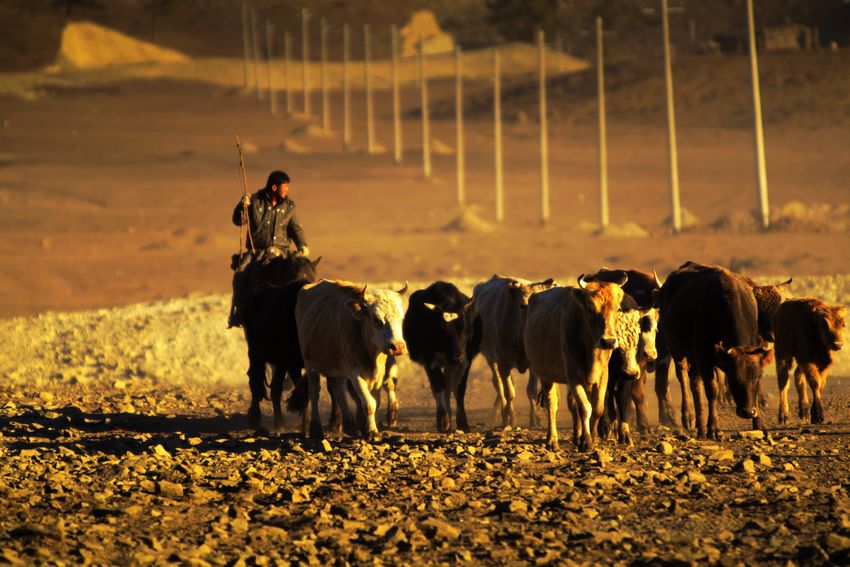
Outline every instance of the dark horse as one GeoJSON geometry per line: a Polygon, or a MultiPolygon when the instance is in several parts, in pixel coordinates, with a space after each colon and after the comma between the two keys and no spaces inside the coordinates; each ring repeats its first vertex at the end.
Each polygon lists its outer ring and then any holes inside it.
{"type": "Polygon", "coordinates": [[[247,416],[252,427],[259,427],[261,419],[260,401],[268,398],[266,376],[269,367],[272,375],[270,386],[274,417],[274,429],[281,429],[285,426],[281,403],[284,381],[287,375],[295,385],[300,380],[303,363],[298,340],[294,312],[298,292],[304,285],[318,280],[316,269],[321,258],[312,261],[302,255],[295,254],[273,258],[264,262],[257,262],[246,269],[257,269],[253,281],[260,282],[243,301],[244,329],[248,349],[249,365],[248,372],[251,401],[247,416]]]}

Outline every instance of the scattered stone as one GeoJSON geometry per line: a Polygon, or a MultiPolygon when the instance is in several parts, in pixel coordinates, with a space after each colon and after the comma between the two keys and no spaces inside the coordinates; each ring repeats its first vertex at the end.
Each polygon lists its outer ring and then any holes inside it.
{"type": "Polygon", "coordinates": [[[461,533],[459,529],[444,521],[433,517],[420,522],[426,535],[431,539],[440,539],[453,541],[458,539],[461,533]]]}
{"type": "Polygon", "coordinates": [[[601,464],[599,465],[604,465],[613,461],[613,459],[608,452],[601,449],[597,449],[594,453],[596,460],[601,464]]]}
{"type": "Polygon", "coordinates": [[[182,498],[184,494],[184,490],[182,485],[162,480],[157,483],[157,491],[160,495],[175,499],[182,498]]]}
{"type": "Polygon", "coordinates": [[[656,446],[656,451],[662,454],[667,455],[671,455],[673,452],[673,446],[669,442],[663,441],[656,446]]]}
{"type": "Polygon", "coordinates": [[[326,453],[330,453],[333,449],[332,445],[331,444],[327,439],[323,439],[321,443],[321,447],[323,452],[326,453]]]}
{"type": "Polygon", "coordinates": [[[765,433],[761,430],[756,429],[754,430],[746,430],[738,432],[738,437],[745,439],[755,439],[760,440],[765,438],[765,433]]]}
{"type": "Polygon", "coordinates": [[[753,460],[749,459],[744,459],[739,465],[740,469],[744,472],[749,473],[755,473],[756,471],[755,464],[753,460]]]}
{"type": "Polygon", "coordinates": [[[440,482],[440,488],[448,490],[452,490],[456,488],[456,482],[450,477],[447,476],[442,478],[440,482]]]}
{"type": "Polygon", "coordinates": [[[522,500],[513,499],[499,502],[495,505],[494,513],[498,514],[511,513],[523,513],[528,511],[528,504],[522,500]]]}
{"type": "Polygon", "coordinates": [[[767,455],[763,453],[759,453],[761,454],[758,454],[758,460],[760,465],[767,467],[772,467],[772,459],[767,455]]]}
{"type": "Polygon", "coordinates": [[[733,451],[729,450],[721,450],[713,453],[709,456],[709,460],[715,461],[719,461],[734,460],[735,456],[733,451]]]}

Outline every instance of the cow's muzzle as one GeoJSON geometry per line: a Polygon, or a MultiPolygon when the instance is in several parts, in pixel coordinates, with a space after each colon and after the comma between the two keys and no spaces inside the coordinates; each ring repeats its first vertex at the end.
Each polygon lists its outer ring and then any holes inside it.
{"type": "Polygon", "coordinates": [[[598,342],[598,346],[599,348],[608,350],[617,348],[618,342],[616,338],[611,338],[601,337],[598,342]]]}
{"type": "Polygon", "coordinates": [[[736,407],[736,415],[741,418],[748,419],[753,419],[759,417],[759,411],[757,406],[750,408],[736,407]]]}
{"type": "Polygon", "coordinates": [[[843,347],[843,341],[835,341],[830,347],[830,349],[834,351],[838,351],[842,349],[843,347]]]}
{"type": "Polygon", "coordinates": [[[403,341],[393,341],[385,349],[387,354],[396,356],[405,354],[406,350],[406,343],[403,341]]]}

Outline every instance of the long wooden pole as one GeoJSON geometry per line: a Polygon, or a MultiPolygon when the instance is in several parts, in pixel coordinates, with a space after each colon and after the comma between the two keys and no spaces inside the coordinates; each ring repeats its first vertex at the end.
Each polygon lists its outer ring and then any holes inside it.
{"type": "Polygon", "coordinates": [[[272,115],[277,115],[278,111],[277,104],[277,97],[274,83],[273,62],[273,40],[274,28],[272,24],[269,20],[266,20],[267,61],[268,82],[270,105],[270,111],[272,115]]]}
{"type": "Polygon", "coordinates": [[[244,1],[242,4],[242,23],[243,37],[244,69],[244,78],[246,91],[250,88],[249,73],[250,48],[249,13],[247,5],[244,1]]]}
{"type": "Polygon", "coordinates": [[[606,110],[605,103],[604,68],[602,18],[597,15],[596,23],[597,65],[598,109],[599,145],[599,185],[600,207],[600,227],[608,227],[609,221],[607,154],[606,110]]]}
{"type": "Polygon", "coordinates": [[[540,139],[540,172],[541,194],[541,224],[548,223],[550,215],[549,178],[548,163],[548,120],[546,86],[545,32],[541,28],[538,32],[539,89],[540,139]]]}
{"type": "Polygon", "coordinates": [[[259,67],[260,51],[257,24],[257,16],[256,11],[252,9],[251,14],[252,43],[253,45],[254,69],[256,95],[258,100],[262,100],[263,97],[259,82],[259,67]]]}
{"type": "Polygon", "coordinates": [[[350,91],[349,70],[350,48],[350,34],[348,24],[344,22],[343,27],[343,74],[342,78],[343,88],[343,147],[345,151],[350,150],[351,146],[351,108],[350,91]]]}
{"type": "Polygon", "coordinates": [[[421,35],[419,38],[419,66],[420,82],[421,100],[422,134],[423,174],[425,178],[430,178],[432,174],[430,137],[428,89],[425,65],[424,43],[424,39],[421,35]]]}
{"type": "Polygon", "coordinates": [[[764,143],[762,114],[760,96],[760,88],[753,7],[753,0],[747,0],[747,10],[750,60],[752,85],[754,128],[754,147],[756,170],[757,195],[761,220],[762,228],[767,229],[770,223],[769,212],[765,149],[764,143]]]}
{"type": "Polygon", "coordinates": [[[457,43],[455,46],[455,98],[456,120],[456,171],[457,201],[459,206],[463,207],[465,204],[465,166],[464,135],[463,112],[463,74],[461,48],[457,43]]]}
{"type": "Polygon", "coordinates": [[[678,233],[682,230],[679,192],[679,183],[677,149],[672,77],[670,47],[669,42],[669,29],[667,0],[662,0],[662,22],[666,95],[666,103],[667,111],[669,180],[672,228],[674,233],[678,233]]]}
{"type": "Polygon", "coordinates": [[[302,73],[303,91],[304,105],[304,113],[309,116],[311,112],[310,82],[309,77],[309,14],[307,8],[302,8],[302,73]]]}
{"type": "Polygon", "coordinates": [[[372,90],[370,66],[371,55],[370,34],[370,26],[366,23],[363,28],[364,38],[364,76],[366,107],[367,153],[372,154],[376,153],[375,133],[373,110],[372,90]]]}
{"type": "Polygon", "coordinates": [[[494,95],[494,155],[495,177],[495,217],[497,222],[502,222],[504,218],[504,194],[503,171],[502,142],[501,103],[500,56],[498,48],[494,48],[494,95]]]}
{"type": "MultiPolygon", "coordinates": [[[[243,197],[248,195],[248,190],[246,165],[242,151],[240,141],[238,135],[235,135],[236,144],[239,156],[240,178],[243,191],[243,197]]],[[[250,222],[250,218],[248,215],[248,205],[243,201],[243,214],[247,221],[247,233],[248,241],[250,244],[251,252],[255,254],[255,248],[251,232],[250,222]]],[[[240,225],[240,230],[239,253],[241,258],[244,247],[244,241],[242,235],[242,230],[240,225]]]]}
{"type": "Polygon", "coordinates": [[[324,131],[330,131],[330,109],[327,70],[327,24],[326,20],[323,16],[320,21],[321,63],[321,79],[322,101],[322,123],[324,131]]]}
{"type": "Polygon", "coordinates": [[[286,86],[286,95],[286,114],[291,115],[294,110],[294,104],[293,100],[294,94],[294,90],[292,87],[291,69],[290,62],[292,58],[292,37],[288,29],[284,34],[284,45],[285,51],[284,66],[284,70],[286,86]]]}
{"type": "Polygon", "coordinates": [[[391,46],[392,52],[391,56],[392,66],[392,86],[393,108],[394,157],[394,164],[401,164],[403,155],[402,144],[401,116],[400,107],[399,70],[399,61],[398,50],[399,52],[398,29],[394,24],[391,29],[391,46]]]}

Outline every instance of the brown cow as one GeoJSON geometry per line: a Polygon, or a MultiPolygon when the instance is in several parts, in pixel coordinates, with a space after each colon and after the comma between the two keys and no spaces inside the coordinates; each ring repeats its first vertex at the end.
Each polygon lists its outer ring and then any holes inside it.
{"type": "MultiPolygon", "coordinates": [[[[488,281],[477,284],[473,291],[475,307],[481,319],[482,330],[481,351],[491,370],[494,387],[497,394],[496,405],[501,411],[501,422],[503,427],[515,424],[513,401],[516,394],[510,370],[517,369],[521,374],[529,368],[523,344],[523,331],[528,300],[532,294],[552,287],[555,283],[552,278],[539,282],[532,282],[522,279],[493,275],[488,281]]],[[[535,402],[536,396],[536,383],[530,376],[527,390],[530,408],[530,426],[536,426],[535,402]]]]}
{"type": "Polygon", "coordinates": [[[809,412],[807,396],[804,380],[808,382],[813,397],[810,416],[812,423],[821,423],[825,420],[821,394],[826,382],[828,373],[833,361],[833,353],[842,348],[846,310],[845,306],[830,306],[815,298],[804,298],[785,301],[780,305],[775,318],[776,341],[775,346],[776,368],[780,397],[778,421],[781,425],[787,423],[788,409],[789,370],[796,360],[795,381],[798,394],[799,416],[803,420],[809,412]]]}
{"type": "Polygon", "coordinates": [[[540,400],[548,400],[548,419],[547,448],[557,451],[558,439],[556,424],[557,401],[558,397],[555,382],[568,384],[569,396],[576,402],[569,405],[573,415],[574,441],[580,451],[590,450],[605,403],[609,361],[613,350],[617,347],[616,328],[617,315],[623,296],[622,285],[627,279],[625,273],[618,283],[586,282],[581,275],[578,280],[579,287],[557,287],[535,294],[530,298],[524,336],[524,344],[531,372],[535,373],[542,385],[540,400]]]}
{"type": "MultiPolygon", "coordinates": [[[[329,385],[334,391],[334,399],[341,407],[344,425],[352,423],[345,395],[347,381],[353,386],[360,409],[359,416],[362,432],[371,439],[378,435],[375,419],[376,402],[375,397],[387,378],[386,366],[390,357],[406,353],[406,344],[402,337],[402,322],[404,314],[401,297],[407,290],[407,283],[400,291],[378,289],[367,292],[367,286],[340,281],[323,280],[317,283],[304,286],[298,293],[295,315],[297,329],[308,385],[312,414],[310,433],[311,437],[321,438],[323,434],[318,412],[319,374],[326,375],[329,385]]],[[[303,399],[297,407],[291,397],[294,411],[305,411],[303,399]]]]}

